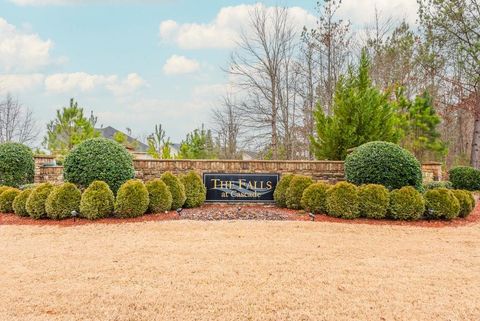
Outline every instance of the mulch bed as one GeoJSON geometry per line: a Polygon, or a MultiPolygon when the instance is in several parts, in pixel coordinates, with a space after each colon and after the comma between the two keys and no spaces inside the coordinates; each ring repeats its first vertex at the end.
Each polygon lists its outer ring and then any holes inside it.
{"type": "MultiPolygon", "coordinates": [[[[0,225],[11,225],[66,226],[64,227],[92,224],[115,224],[156,221],[187,220],[216,221],[214,220],[258,220],[281,221],[310,221],[311,219],[307,212],[279,208],[269,205],[241,205],[207,204],[201,207],[192,209],[185,209],[179,213],[174,211],[157,214],[149,214],[136,218],[127,219],[109,218],[92,221],[84,219],[70,219],[59,221],[45,219],[41,220],[36,220],[26,217],[19,217],[13,214],[6,214],[0,213],[0,225]]],[[[328,222],[348,224],[391,225],[426,227],[453,227],[464,226],[474,224],[480,222],[480,201],[474,211],[469,217],[455,219],[450,221],[438,220],[402,221],[386,220],[361,219],[348,220],[330,217],[326,215],[315,215],[315,222],[328,222]]]]}

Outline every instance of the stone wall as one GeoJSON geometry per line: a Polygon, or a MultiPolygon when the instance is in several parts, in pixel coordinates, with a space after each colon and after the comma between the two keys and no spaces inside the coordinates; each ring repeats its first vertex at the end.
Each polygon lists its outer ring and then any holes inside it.
{"type": "MultiPolygon", "coordinates": [[[[317,180],[327,181],[333,183],[344,180],[344,163],[340,161],[262,161],[256,160],[252,161],[232,160],[144,160],[136,159],[134,162],[136,177],[145,181],[160,177],[163,172],[170,171],[176,174],[184,173],[190,170],[194,170],[201,174],[208,172],[217,173],[278,173],[283,174],[292,173],[310,176],[317,180]]],[[[63,167],[59,166],[51,166],[54,158],[46,156],[39,156],[35,158],[36,169],[35,174],[35,182],[39,183],[48,181],[53,182],[61,182],[63,179],[63,167]],[[50,164],[49,166],[41,166],[45,164],[50,164]]],[[[442,169],[440,163],[426,163],[421,166],[425,181],[437,181],[442,180],[442,169]]]]}

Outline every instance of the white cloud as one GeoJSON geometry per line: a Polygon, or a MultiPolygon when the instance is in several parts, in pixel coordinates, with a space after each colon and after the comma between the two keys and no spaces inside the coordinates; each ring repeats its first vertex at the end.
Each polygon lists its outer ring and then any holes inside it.
{"type": "Polygon", "coordinates": [[[0,75],[0,92],[13,92],[13,93],[21,91],[29,90],[42,85],[44,78],[43,74],[7,74],[3,75],[0,75]]]}
{"type": "Polygon", "coordinates": [[[152,4],[165,3],[172,0],[8,0],[16,5],[25,6],[33,6],[56,5],[72,5],[95,4],[123,4],[134,3],[132,4],[139,3],[148,3],[152,4]]]}
{"type": "Polygon", "coordinates": [[[48,92],[56,92],[54,93],[79,91],[84,92],[91,91],[95,89],[104,88],[110,91],[116,95],[129,94],[142,87],[147,85],[145,81],[136,73],[129,74],[126,78],[122,80],[116,75],[100,75],[90,74],[83,72],[78,72],[76,73],[66,73],[50,75],[45,80],[45,87],[48,92]]]}
{"type": "Polygon", "coordinates": [[[0,68],[1,68],[8,72],[15,71],[30,71],[46,65],[50,63],[50,51],[54,44],[49,40],[42,40],[38,35],[21,31],[17,29],[14,25],[9,24],[5,19],[0,18],[0,68]]]}
{"type": "Polygon", "coordinates": [[[168,75],[173,75],[193,73],[200,69],[200,64],[196,60],[187,58],[183,56],[172,55],[166,62],[163,68],[164,73],[168,75]]]}
{"type": "Polygon", "coordinates": [[[414,24],[417,16],[418,5],[416,0],[390,0],[386,1],[382,0],[344,0],[341,5],[338,11],[338,15],[343,18],[351,21],[352,23],[361,27],[367,24],[371,24],[373,20],[375,9],[376,8],[383,17],[392,17],[400,20],[404,19],[411,24],[414,24]]]}
{"type": "MultiPolygon", "coordinates": [[[[249,12],[257,7],[265,7],[264,4],[259,4],[247,5],[243,4],[237,6],[225,7],[220,10],[214,20],[208,23],[191,23],[179,24],[172,20],[167,20],[160,23],[159,32],[160,39],[164,42],[172,42],[185,49],[214,48],[230,48],[234,47],[241,31],[244,30],[248,33],[249,12]]],[[[287,9],[292,24],[298,27],[299,32],[304,26],[314,27],[316,18],[304,9],[299,7],[292,7],[287,9]]],[[[268,7],[267,12],[272,12],[276,7],[268,7]]]]}

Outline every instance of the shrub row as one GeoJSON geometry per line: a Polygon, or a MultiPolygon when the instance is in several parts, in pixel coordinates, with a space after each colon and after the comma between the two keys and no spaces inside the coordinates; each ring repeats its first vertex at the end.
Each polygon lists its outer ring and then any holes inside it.
{"type": "Polygon", "coordinates": [[[471,192],[464,190],[452,190],[441,187],[430,189],[423,194],[411,185],[390,191],[382,185],[376,184],[368,184],[359,186],[346,182],[340,182],[333,186],[322,183],[313,183],[309,177],[288,175],[281,179],[274,195],[277,206],[295,209],[301,208],[315,214],[327,214],[334,217],[349,219],[361,217],[378,219],[387,218],[399,220],[417,220],[422,218],[431,219],[445,219],[449,220],[458,217],[467,217],[473,210],[475,206],[475,200],[471,192]]]}
{"type": "Polygon", "coordinates": [[[72,183],[66,183],[55,186],[49,183],[39,184],[21,191],[15,188],[0,186],[0,212],[9,213],[13,212],[20,216],[29,216],[35,219],[49,218],[58,220],[71,217],[73,211],[78,212],[80,216],[91,220],[103,218],[113,215],[120,218],[129,218],[141,216],[147,212],[152,213],[157,213],[182,207],[197,207],[204,203],[206,196],[206,190],[199,175],[193,172],[177,177],[171,173],[167,172],[158,179],[153,180],[144,184],[141,180],[132,179],[127,181],[119,187],[116,197],[106,182],[100,181],[94,181],[82,193],[78,187],[72,183]]]}

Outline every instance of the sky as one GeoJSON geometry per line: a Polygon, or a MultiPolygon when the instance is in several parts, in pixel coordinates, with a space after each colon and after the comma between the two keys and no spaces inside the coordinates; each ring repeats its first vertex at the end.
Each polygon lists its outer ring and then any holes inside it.
{"type": "MultiPolygon", "coordinates": [[[[38,144],[45,133],[46,123],[55,117],[55,111],[69,103],[70,98],[75,98],[88,115],[92,111],[98,118],[97,126],[111,126],[124,131],[130,127],[134,136],[142,138],[154,131],[155,124],[161,123],[173,142],[180,142],[186,134],[205,123],[208,127],[212,109],[220,105],[222,95],[228,86],[228,77],[223,70],[228,67],[229,56],[233,49],[240,30],[247,30],[248,12],[255,6],[286,6],[299,32],[305,26],[314,27],[316,19],[316,0],[250,1],[244,0],[12,0],[0,0],[0,95],[10,93],[26,107],[31,109],[40,129],[38,144]]],[[[385,15],[414,23],[417,9],[416,0],[344,0],[338,17],[350,20],[355,28],[361,28],[371,20],[375,7],[385,15]]]]}

